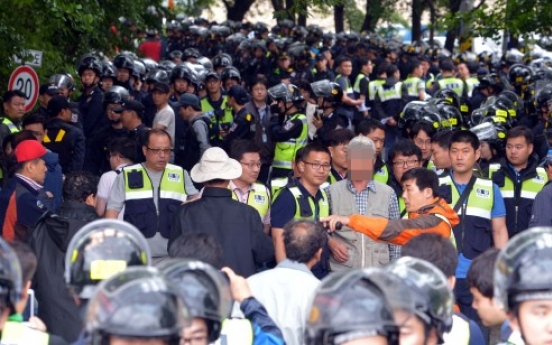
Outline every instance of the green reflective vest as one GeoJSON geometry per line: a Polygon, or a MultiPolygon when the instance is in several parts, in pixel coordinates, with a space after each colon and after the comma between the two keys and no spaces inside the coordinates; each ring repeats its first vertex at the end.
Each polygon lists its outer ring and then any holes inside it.
{"type": "Polygon", "coordinates": [[[472,97],[473,90],[480,84],[479,80],[475,77],[470,77],[466,79],[467,90],[469,98],[470,97],[472,97]]]}
{"type": "MultiPolygon", "coordinates": [[[[369,81],[369,77],[361,73],[360,72],[357,76],[353,86],[353,91],[358,94],[360,94],[360,83],[363,79],[367,79],[369,81]]],[[[368,93],[364,96],[369,97],[368,93]]]]}
{"type": "Polygon", "coordinates": [[[384,89],[382,85],[380,85],[377,90],[377,95],[378,95],[381,102],[385,102],[387,101],[401,99],[402,97],[402,82],[397,82],[396,84],[389,88],[385,88],[384,89]]]}
{"type": "Polygon", "coordinates": [[[279,177],[281,178],[276,178],[271,180],[270,185],[271,189],[272,201],[274,201],[281,190],[292,181],[290,177],[279,177]]]}
{"type": "Polygon", "coordinates": [[[308,139],[308,132],[307,119],[305,115],[298,113],[289,118],[284,124],[284,127],[291,123],[297,119],[301,120],[302,124],[302,130],[299,136],[295,138],[290,138],[289,140],[282,142],[276,142],[275,153],[272,166],[276,168],[292,169],[292,162],[295,158],[296,152],[301,148],[307,145],[308,139]]]}
{"type": "MultiPolygon", "coordinates": [[[[343,93],[346,94],[351,94],[353,93],[353,89],[352,85],[351,85],[348,77],[344,77],[346,84],[346,86],[344,90],[343,88],[343,93]]],[[[337,82],[338,79],[342,77],[342,75],[340,74],[338,74],[335,79],[334,82],[337,82]]]]}
{"type": "Polygon", "coordinates": [[[327,194],[324,190],[320,189],[323,197],[319,200],[317,205],[315,205],[313,197],[307,195],[309,210],[304,200],[305,198],[298,187],[292,187],[288,188],[294,197],[296,205],[296,209],[294,217],[295,220],[303,219],[307,219],[316,221],[320,218],[329,216],[329,206],[327,194]]]}
{"type": "Polygon", "coordinates": [[[252,345],[254,340],[254,333],[253,326],[248,319],[241,319],[236,318],[232,319],[225,319],[222,324],[222,327],[220,337],[216,343],[219,344],[227,344],[231,345],[235,344],[252,345]]]}
{"type": "Polygon", "coordinates": [[[373,180],[381,183],[386,184],[389,182],[389,173],[387,165],[383,165],[381,169],[376,172],[373,176],[373,180]]]}
{"type": "Polygon", "coordinates": [[[408,95],[410,99],[414,99],[419,100],[419,83],[423,83],[422,79],[417,77],[409,76],[408,78],[404,80],[404,82],[406,86],[408,91],[408,95]]]}
{"type": "Polygon", "coordinates": [[[232,125],[234,120],[232,112],[232,108],[228,106],[227,101],[227,95],[222,96],[222,101],[220,109],[215,110],[209,101],[208,97],[201,98],[201,109],[202,113],[208,115],[211,121],[210,130],[210,140],[216,140],[214,139],[222,140],[223,138],[220,134],[220,130],[228,132],[232,125]]]}
{"type": "Polygon", "coordinates": [[[437,81],[438,85],[439,85],[439,89],[449,89],[455,92],[459,97],[463,97],[464,87],[464,81],[458,78],[454,77],[446,77],[442,79],[437,81]]]}
{"type": "Polygon", "coordinates": [[[370,101],[374,101],[375,99],[376,93],[379,87],[385,83],[385,79],[375,79],[377,80],[370,81],[368,88],[369,99],[370,101]]]}
{"type": "MultiPolygon", "coordinates": [[[[249,191],[247,200],[247,204],[257,210],[260,216],[262,220],[267,214],[269,210],[271,202],[268,190],[263,184],[259,183],[254,183],[249,191]]],[[[234,200],[238,200],[238,198],[235,191],[232,191],[232,197],[234,200]]]]}

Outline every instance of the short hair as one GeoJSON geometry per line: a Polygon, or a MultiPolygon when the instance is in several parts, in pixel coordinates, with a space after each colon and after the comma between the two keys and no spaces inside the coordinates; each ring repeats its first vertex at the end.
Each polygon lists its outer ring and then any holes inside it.
{"type": "Polygon", "coordinates": [[[327,153],[331,158],[331,153],[327,147],[319,143],[314,142],[316,143],[311,143],[306,145],[302,153],[302,159],[304,159],[309,156],[311,152],[322,152],[327,153]]]}
{"type": "Polygon", "coordinates": [[[297,164],[301,161],[303,160],[304,156],[304,147],[298,149],[295,154],[294,160],[295,164],[297,164]]]}
{"type": "Polygon", "coordinates": [[[397,155],[410,156],[415,155],[420,162],[422,159],[422,152],[420,148],[414,144],[411,140],[407,140],[403,139],[395,143],[391,148],[388,155],[390,163],[393,163],[394,159],[397,155]]]}
{"type": "Polygon", "coordinates": [[[468,286],[476,289],[484,296],[488,298],[494,298],[493,283],[493,275],[495,263],[501,250],[492,247],[476,257],[472,262],[468,271],[467,278],[468,286]]]}
{"type": "Polygon", "coordinates": [[[350,57],[346,56],[342,56],[341,58],[340,56],[337,66],[339,67],[345,62],[351,62],[352,64],[352,59],[350,57]]]}
{"type": "Polygon", "coordinates": [[[411,73],[417,68],[421,65],[421,61],[420,60],[416,58],[412,58],[408,63],[408,69],[409,73],[411,73]]]}
{"type": "Polygon", "coordinates": [[[250,84],[250,90],[252,90],[255,85],[260,84],[261,84],[268,88],[268,82],[266,77],[262,76],[258,77],[255,77],[251,83],[250,84]]]}
{"type": "Polygon", "coordinates": [[[400,182],[403,183],[409,180],[415,180],[417,188],[421,191],[429,187],[432,191],[433,197],[437,197],[437,191],[439,187],[439,181],[437,176],[435,172],[429,169],[421,167],[417,167],[407,171],[403,174],[400,182]]]}
{"type": "Polygon", "coordinates": [[[14,134],[11,141],[12,149],[15,150],[15,149],[20,142],[27,140],[37,140],[37,139],[33,132],[29,130],[23,130],[14,134]]]}
{"type": "Polygon", "coordinates": [[[150,139],[151,141],[151,136],[156,135],[163,136],[167,136],[172,146],[172,139],[170,135],[167,131],[162,129],[155,128],[153,129],[148,130],[145,137],[144,146],[149,147],[150,139]]]}
{"type": "Polygon", "coordinates": [[[451,72],[455,71],[455,67],[453,62],[450,58],[446,58],[448,59],[442,61],[439,66],[442,71],[451,72]]]}
{"type": "Polygon", "coordinates": [[[136,162],[137,150],[137,144],[134,140],[124,137],[119,138],[115,138],[111,140],[108,144],[108,152],[112,154],[114,153],[118,154],[122,158],[129,160],[132,162],[136,162]]]}
{"type": "Polygon", "coordinates": [[[448,278],[455,276],[456,268],[458,264],[458,254],[456,249],[449,238],[447,238],[435,233],[425,233],[414,237],[401,248],[401,256],[408,256],[425,260],[433,264],[448,278]]]}
{"type": "Polygon", "coordinates": [[[517,126],[507,131],[506,136],[506,141],[511,138],[515,138],[524,137],[527,143],[529,144],[533,144],[534,142],[534,135],[533,131],[529,128],[525,126],[517,126]]]}
{"type": "Polygon", "coordinates": [[[325,246],[327,239],[326,233],[320,223],[308,220],[292,220],[284,226],[283,236],[286,255],[288,259],[302,263],[307,263],[314,257],[318,250],[319,250],[325,246]]]}
{"type": "Polygon", "coordinates": [[[480,67],[479,63],[475,61],[469,61],[465,63],[468,69],[470,74],[476,74],[480,67]]]}
{"type": "Polygon", "coordinates": [[[419,135],[420,132],[423,131],[431,138],[436,133],[436,129],[433,126],[433,125],[426,121],[419,121],[415,123],[414,124],[410,131],[409,136],[412,140],[419,135]]]}
{"type": "Polygon", "coordinates": [[[338,128],[340,129],[336,129],[329,132],[326,139],[326,145],[329,147],[335,147],[344,144],[346,144],[351,141],[354,137],[354,135],[352,131],[348,129],[342,128],[338,128]]]}
{"type": "Polygon", "coordinates": [[[390,77],[398,71],[399,71],[397,66],[393,64],[389,64],[386,69],[386,74],[388,78],[390,77]]]}
{"type": "Polygon", "coordinates": [[[250,140],[236,140],[232,142],[230,149],[229,157],[238,161],[242,159],[244,154],[249,153],[261,153],[261,147],[256,143],[250,140]]]}
{"type": "Polygon", "coordinates": [[[385,73],[385,74],[387,73],[387,69],[390,64],[386,61],[381,61],[377,67],[377,75],[379,76],[385,73]]]}
{"type": "Polygon", "coordinates": [[[174,240],[169,246],[168,251],[169,256],[173,258],[184,258],[198,260],[207,263],[216,268],[222,268],[222,261],[223,249],[219,240],[212,235],[205,233],[185,233],[174,240]]]}
{"type": "Polygon", "coordinates": [[[97,189],[99,181],[99,178],[91,173],[86,171],[76,171],[70,173],[66,175],[65,180],[63,186],[63,196],[65,201],[69,201],[81,203],[84,203],[89,196],[97,194],[97,189]]]}
{"type": "Polygon", "coordinates": [[[461,130],[459,131],[455,131],[452,135],[450,139],[449,148],[450,149],[454,143],[466,143],[470,144],[474,151],[478,150],[480,147],[480,142],[476,134],[469,130],[461,130]]]}
{"type": "Polygon", "coordinates": [[[443,149],[444,149],[448,150],[450,145],[450,139],[453,133],[452,131],[442,131],[435,133],[431,138],[431,143],[435,143],[436,144],[443,149]]]}
{"type": "Polygon", "coordinates": [[[3,94],[2,99],[4,103],[9,102],[15,97],[17,97],[26,98],[26,94],[19,90],[10,90],[8,91],[7,91],[3,94]]]}
{"type": "Polygon", "coordinates": [[[29,115],[25,116],[22,122],[22,128],[24,128],[29,125],[36,124],[42,124],[43,128],[46,129],[47,119],[42,115],[38,113],[30,113],[29,115]]]}
{"type": "Polygon", "coordinates": [[[24,284],[27,282],[32,280],[37,268],[37,258],[30,246],[23,242],[17,241],[10,241],[9,244],[17,256],[19,261],[23,280],[22,283],[24,284]]]}
{"type": "Polygon", "coordinates": [[[358,61],[359,65],[360,66],[364,66],[368,64],[368,63],[372,61],[366,56],[361,56],[358,61]]]}
{"type": "Polygon", "coordinates": [[[369,119],[365,119],[361,120],[357,126],[355,128],[355,134],[357,135],[361,135],[359,134],[366,136],[370,134],[372,132],[377,129],[379,129],[385,132],[385,126],[379,121],[371,118],[369,119]]]}

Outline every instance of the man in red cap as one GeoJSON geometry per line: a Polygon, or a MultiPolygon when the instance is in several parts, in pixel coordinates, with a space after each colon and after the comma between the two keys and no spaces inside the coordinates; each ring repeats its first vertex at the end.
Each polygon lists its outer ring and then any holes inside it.
{"type": "Polygon", "coordinates": [[[24,140],[17,145],[14,150],[14,155],[17,161],[16,171],[14,176],[8,182],[6,187],[0,191],[0,216],[1,236],[7,240],[13,240],[26,241],[27,229],[31,226],[48,210],[52,200],[51,195],[43,190],[43,186],[47,169],[43,157],[48,153],[42,144],[36,140],[24,140]]]}

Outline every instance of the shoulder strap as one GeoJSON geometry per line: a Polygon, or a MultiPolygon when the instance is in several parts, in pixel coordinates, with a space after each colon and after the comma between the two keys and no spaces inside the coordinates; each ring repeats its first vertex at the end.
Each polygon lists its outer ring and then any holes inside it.
{"type": "Polygon", "coordinates": [[[453,210],[457,213],[460,208],[464,202],[467,198],[473,188],[474,185],[477,178],[476,176],[472,175],[471,179],[456,203],[453,208],[453,210]]]}

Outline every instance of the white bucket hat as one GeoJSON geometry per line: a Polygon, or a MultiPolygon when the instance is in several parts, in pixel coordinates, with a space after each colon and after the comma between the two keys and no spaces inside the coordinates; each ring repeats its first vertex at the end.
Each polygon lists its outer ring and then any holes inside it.
{"type": "Polygon", "coordinates": [[[199,163],[194,166],[191,171],[191,177],[194,182],[201,183],[216,179],[231,180],[240,177],[242,173],[242,169],[241,165],[238,161],[231,159],[223,149],[217,147],[213,147],[206,150],[203,154],[199,163]]]}

